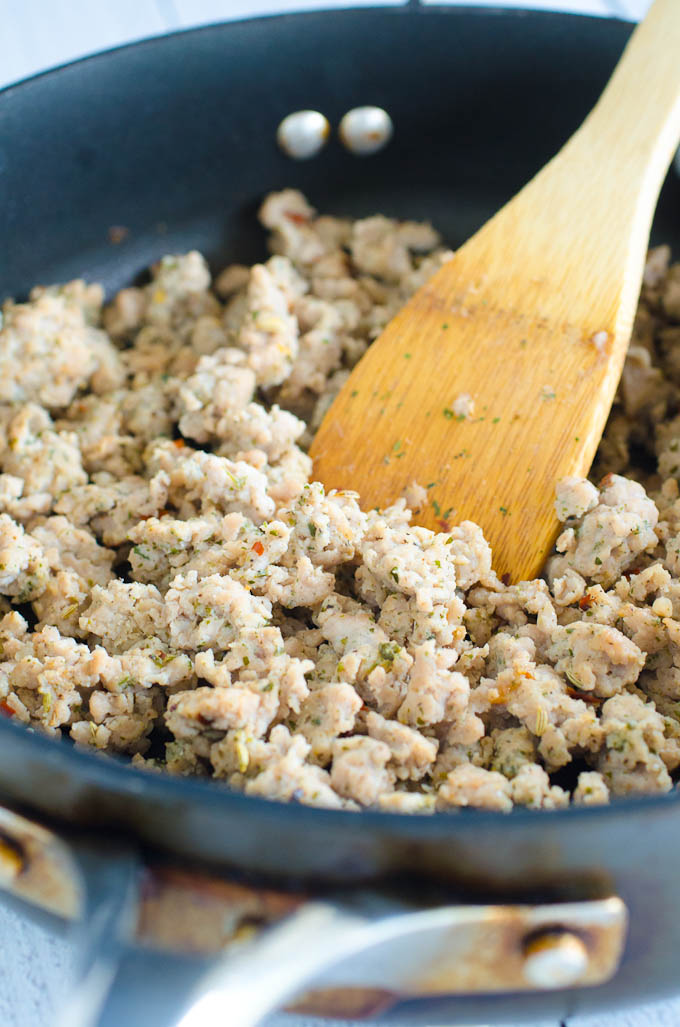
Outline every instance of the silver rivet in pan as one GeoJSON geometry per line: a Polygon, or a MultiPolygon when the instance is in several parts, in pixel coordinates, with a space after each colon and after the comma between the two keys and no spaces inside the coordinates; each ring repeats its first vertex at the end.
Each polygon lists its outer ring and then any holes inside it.
{"type": "Polygon", "coordinates": [[[526,979],[533,987],[549,989],[570,986],[582,978],[588,966],[588,951],[582,939],[577,935],[569,931],[547,930],[533,937],[525,947],[523,972],[526,979]]]}
{"type": "Polygon", "coordinates": [[[328,121],[322,113],[312,110],[301,110],[290,114],[283,119],[277,128],[277,141],[282,150],[289,156],[295,159],[302,160],[316,156],[327,141],[330,131],[330,126],[328,121]]]}
{"type": "Polygon", "coordinates": [[[356,155],[370,155],[382,149],[389,141],[393,133],[393,124],[389,115],[384,109],[374,106],[365,106],[355,108],[347,112],[342,119],[339,126],[339,132],[340,140],[346,148],[356,155]]]}

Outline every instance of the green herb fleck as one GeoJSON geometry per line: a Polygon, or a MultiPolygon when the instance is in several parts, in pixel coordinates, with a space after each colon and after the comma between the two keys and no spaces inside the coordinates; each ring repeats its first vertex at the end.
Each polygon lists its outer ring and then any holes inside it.
{"type": "Polygon", "coordinates": [[[391,641],[389,642],[381,643],[379,646],[379,654],[382,661],[391,664],[399,653],[401,648],[396,642],[391,641]]]}

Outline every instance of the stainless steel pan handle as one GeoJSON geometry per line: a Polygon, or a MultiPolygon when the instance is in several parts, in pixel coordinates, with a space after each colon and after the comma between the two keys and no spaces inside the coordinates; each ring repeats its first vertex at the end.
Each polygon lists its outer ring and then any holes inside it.
{"type": "Polygon", "coordinates": [[[328,1013],[328,995],[335,999],[334,1014],[353,1017],[337,1000],[364,994],[383,1007],[403,998],[464,994],[482,995],[597,985],[609,980],[618,968],[626,937],[627,915],[623,901],[612,896],[546,904],[452,904],[442,890],[441,900],[425,906],[422,896],[361,889],[320,901],[166,867],[153,875],[132,846],[113,838],[65,839],[0,806],[0,883],[16,895],[69,920],[81,958],[72,996],[56,1022],[57,1027],[134,1027],[141,1005],[153,1027],[215,1027],[227,1018],[231,1027],[250,1027],[311,985],[328,1013]],[[187,952],[198,949],[213,958],[193,961],[189,975],[163,984],[167,1017],[148,1016],[159,997],[157,982],[138,975],[137,990],[112,987],[120,962],[139,944],[187,952]],[[212,926],[201,934],[201,916],[212,926]],[[229,937],[219,932],[230,921],[229,937]]]}
{"type": "Polygon", "coordinates": [[[221,1027],[228,1008],[230,1027],[252,1027],[312,982],[318,987],[362,987],[408,997],[465,992],[493,992],[546,989],[601,982],[612,974],[618,959],[610,945],[625,914],[619,899],[547,906],[446,906],[414,910],[398,902],[376,901],[375,894],[359,893],[350,903],[311,902],[236,958],[225,960],[206,977],[200,994],[176,1027],[221,1027]],[[602,930],[610,938],[601,946],[593,940],[602,930]]]}
{"type": "Polygon", "coordinates": [[[347,956],[362,949],[366,938],[366,918],[328,903],[311,902],[241,953],[220,963],[202,982],[201,991],[186,1014],[179,1021],[177,1027],[223,1027],[227,1008],[230,1027],[255,1027],[265,1015],[279,1008],[324,969],[347,956]]]}

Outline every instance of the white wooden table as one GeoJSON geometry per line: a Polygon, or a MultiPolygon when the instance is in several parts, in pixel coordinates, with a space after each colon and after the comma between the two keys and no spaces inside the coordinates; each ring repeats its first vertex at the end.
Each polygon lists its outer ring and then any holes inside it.
{"type": "MultiPolygon", "coordinates": [[[[327,0],[75,0],[0,0],[0,87],[31,74],[93,52],[133,40],[199,24],[262,13],[309,8],[372,5],[400,0],[345,0],[345,4],[327,0]]],[[[0,904],[0,949],[2,968],[0,991],[0,1027],[51,1027],[54,1011],[68,986],[71,952],[62,941],[0,904]]],[[[680,1027],[680,997],[677,1001],[660,1003],[621,1014],[591,1018],[570,1018],[566,1024],[546,1023],[539,1027],[680,1027]]],[[[526,6],[577,11],[634,19],[643,16],[652,0],[522,0],[504,0],[507,6],[526,6]]],[[[271,1018],[266,1027],[322,1027],[332,1022],[278,1016],[271,1018]]],[[[458,0],[480,4],[503,0],[458,0]]]]}

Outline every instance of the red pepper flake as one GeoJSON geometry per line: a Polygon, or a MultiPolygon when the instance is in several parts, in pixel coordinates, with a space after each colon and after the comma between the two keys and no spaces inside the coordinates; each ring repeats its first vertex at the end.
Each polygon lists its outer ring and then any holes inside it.
{"type": "Polygon", "coordinates": [[[186,445],[184,440],[180,438],[173,440],[173,445],[178,448],[182,448],[186,445]]]}
{"type": "Polygon", "coordinates": [[[298,212],[291,211],[287,211],[283,213],[287,219],[296,224],[303,224],[307,223],[308,219],[305,215],[298,212]]]}
{"type": "Polygon", "coordinates": [[[252,546],[251,549],[259,555],[263,555],[264,551],[264,547],[261,541],[257,540],[252,546]]]}
{"type": "Polygon", "coordinates": [[[567,689],[567,693],[571,698],[580,699],[589,704],[594,705],[598,705],[603,702],[603,699],[590,693],[572,688],[568,686],[567,689]]]}
{"type": "Polygon", "coordinates": [[[14,717],[15,712],[4,700],[0,702],[0,711],[4,716],[9,717],[14,717]]]}
{"type": "Polygon", "coordinates": [[[588,610],[596,602],[595,595],[588,593],[579,600],[578,606],[582,610],[588,610]]]}
{"type": "Polygon", "coordinates": [[[502,582],[505,586],[509,586],[510,584],[510,575],[508,571],[501,576],[501,580],[502,582]]]}
{"type": "Polygon", "coordinates": [[[448,532],[450,529],[450,523],[446,520],[441,519],[437,522],[443,532],[448,532]]]}
{"type": "Polygon", "coordinates": [[[605,489],[611,486],[613,482],[614,478],[614,473],[609,473],[600,480],[598,488],[605,489]]]}

